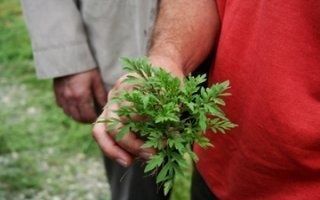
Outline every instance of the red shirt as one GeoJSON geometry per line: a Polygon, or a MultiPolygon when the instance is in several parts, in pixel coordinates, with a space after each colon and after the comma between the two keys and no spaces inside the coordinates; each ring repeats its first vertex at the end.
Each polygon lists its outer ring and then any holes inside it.
{"type": "Polygon", "coordinates": [[[320,0],[289,0],[285,1],[273,0],[217,0],[222,26],[215,59],[210,76],[210,83],[219,81],[230,80],[232,96],[225,98],[227,105],[224,109],[227,116],[239,126],[225,135],[207,133],[215,147],[204,150],[196,146],[195,150],[200,159],[197,165],[198,169],[213,192],[221,199],[242,200],[255,200],[259,199],[278,200],[307,200],[320,199],[320,0]]]}

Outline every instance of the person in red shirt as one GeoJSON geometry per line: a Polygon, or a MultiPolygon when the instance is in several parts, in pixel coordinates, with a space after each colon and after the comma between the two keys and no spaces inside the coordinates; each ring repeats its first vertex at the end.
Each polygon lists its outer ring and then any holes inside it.
{"type": "MultiPolygon", "coordinates": [[[[162,0],[160,6],[159,14],[155,28],[149,54],[150,61],[157,66],[165,66],[166,70],[177,76],[182,77],[193,71],[212,50],[216,51],[209,75],[209,84],[230,79],[232,96],[226,99],[225,114],[239,126],[225,135],[207,134],[215,147],[206,149],[195,146],[194,149],[199,157],[197,168],[205,183],[202,188],[205,193],[205,186],[210,190],[208,196],[202,199],[215,198],[231,200],[254,200],[258,199],[273,200],[307,200],[320,199],[320,5],[320,1],[314,0],[303,1],[299,0],[284,1],[270,0],[252,0],[248,1],[230,0],[162,0]]],[[[127,166],[131,163],[134,155],[146,158],[152,154],[152,150],[139,148],[143,142],[131,134],[119,142],[115,142],[112,137],[106,134],[104,125],[96,124],[93,133],[98,143],[107,155],[127,166]]],[[[110,116],[111,110],[107,108],[102,116],[110,116]]],[[[194,190],[201,194],[201,189],[194,183],[194,190]]],[[[194,193],[194,199],[201,199],[198,195],[194,193]]],[[[114,90],[122,86],[118,83],[114,90]]]]}

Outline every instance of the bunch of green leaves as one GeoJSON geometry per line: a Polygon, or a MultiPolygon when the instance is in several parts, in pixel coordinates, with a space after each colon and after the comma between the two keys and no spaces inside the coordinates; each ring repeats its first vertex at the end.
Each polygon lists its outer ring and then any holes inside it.
{"type": "Polygon", "coordinates": [[[189,154],[194,161],[199,160],[191,148],[195,142],[202,147],[212,146],[209,140],[204,134],[208,128],[215,133],[220,132],[222,133],[236,126],[227,119],[220,107],[226,105],[221,97],[231,95],[225,91],[229,88],[229,82],[227,81],[213,85],[208,88],[199,86],[206,81],[205,75],[200,75],[195,77],[190,75],[183,80],[173,76],[161,68],[152,67],[146,58],[134,59],[123,58],[123,67],[130,75],[122,82],[133,85],[132,90],[124,90],[111,100],[122,106],[116,111],[119,117],[126,120],[123,122],[118,119],[114,118],[107,121],[109,129],[114,129],[122,123],[121,127],[115,139],[120,140],[126,133],[133,132],[146,141],[143,147],[156,149],[157,153],[148,160],[145,167],[145,173],[150,173],[157,176],[156,180],[158,184],[164,184],[164,191],[166,195],[172,187],[175,175],[179,173],[182,174],[187,165],[184,155],[189,154]]]}

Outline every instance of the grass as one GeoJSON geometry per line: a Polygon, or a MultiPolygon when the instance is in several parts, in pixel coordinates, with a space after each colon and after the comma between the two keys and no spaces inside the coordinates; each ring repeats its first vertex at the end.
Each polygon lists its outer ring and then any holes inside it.
{"type": "MultiPolygon", "coordinates": [[[[107,199],[108,193],[99,151],[90,134],[91,130],[91,125],[80,125],[67,118],[56,105],[52,91],[52,84],[50,80],[37,80],[33,66],[31,48],[27,32],[18,0],[0,0],[0,118],[1,122],[0,127],[0,199],[51,199],[55,197],[62,199],[107,199]]],[[[172,195],[172,200],[184,200],[189,198],[190,168],[184,177],[177,177],[177,182],[172,195]]]]}
{"type": "MultiPolygon", "coordinates": [[[[91,126],[80,125],[67,118],[55,104],[50,80],[36,80],[34,71],[30,43],[18,0],[0,0],[0,7],[0,117],[1,121],[0,130],[0,199],[47,199],[54,196],[64,198],[73,193],[75,198],[90,191],[81,186],[88,186],[79,182],[76,192],[65,186],[75,183],[78,173],[89,171],[89,162],[100,163],[99,152],[90,135],[91,126]],[[75,170],[66,170],[62,177],[61,171],[64,171],[64,166],[75,170]],[[83,159],[74,159],[80,155],[83,159]],[[70,163],[71,159],[75,163],[70,163]],[[83,165],[77,167],[79,163],[83,165]]],[[[100,165],[100,171],[96,176],[102,178],[93,177],[87,182],[105,182],[103,169],[100,165]]],[[[95,199],[107,196],[107,189],[105,186],[95,193],[95,199]]]]}

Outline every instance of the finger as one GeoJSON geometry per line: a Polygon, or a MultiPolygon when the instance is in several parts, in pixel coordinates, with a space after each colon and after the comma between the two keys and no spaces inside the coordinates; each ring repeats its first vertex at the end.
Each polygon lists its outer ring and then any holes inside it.
{"type": "Polygon", "coordinates": [[[80,115],[81,121],[81,122],[86,123],[91,123],[95,121],[97,117],[97,115],[92,101],[93,100],[82,103],[79,103],[77,106],[80,115]]]}
{"type": "Polygon", "coordinates": [[[64,109],[65,108],[63,107],[68,108],[68,106],[67,101],[61,93],[59,96],[56,94],[56,101],[59,107],[63,109],[67,115],[68,115],[70,114],[69,109],[64,109]]]}
{"type": "Polygon", "coordinates": [[[129,153],[128,153],[120,147],[115,143],[112,137],[106,133],[106,129],[105,125],[101,123],[98,123],[94,125],[92,134],[101,149],[106,156],[117,161],[119,164],[125,167],[129,166],[132,162],[132,158],[129,153]]]}
{"type": "Polygon", "coordinates": [[[89,90],[87,91],[83,90],[83,88],[76,89],[76,88],[67,86],[69,87],[64,88],[63,96],[62,98],[66,103],[63,104],[63,107],[66,113],[71,117],[78,122],[85,123],[91,123],[95,120],[96,116],[95,109],[94,111],[92,100],[92,96],[89,90]]]}
{"type": "Polygon", "coordinates": [[[63,107],[64,110],[67,115],[69,116],[73,119],[79,122],[82,122],[81,119],[80,113],[76,105],[72,105],[70,102],[67,106],[63,107]]]}
{"type": "Polygon", "coordinates": [[[77,103],[73,97],[75,96],[69,87],[65,87],[62,94],[61,98],[62,102],[62,107],[65,113],[73,119],[79,122],[81,122],[80,112],[79,111],[77,107],[77,103]]]}
{"type": "Polygon", "coordinates": [[[105,88],[103,83],[101,79],[99,78],[97,79],[95,79],[92,86],[92,90],[95,101],[97,102],[101,109],[106,103],[108,98],[108,97],[106,88],[105,88]]]}
{"type": "Polygon", "coordinates": [[[53,89],[54,91],[56,104],[60,107],[62,107],[63,103],[64,103],[63,94],[63,88],[61,83],[55,79],[53,85],[53,89]]]}
{"type": "Polygon", "coordinates": [[[79,92],[81,91],[74,92],[75,94],[73,100],[77,105],[78,110],[80,115],[80,121],[84,123],[91,123],[95,121],[97,117],[97,114],[94,106],[93,97],[92,91],[89,90],[85,91],[79,92]]]}
{"type": "MultiPolygon", "coordinates": [[[[65,98],[62,94],[61,96],[56,99],[59,99],[60,105],[59,105],[62,109],[66,115],[73,118],[72,115],[72,113],[75,113],[74,108],[71,108],[71,105],[70,107],[66,98],[65,100],[65,98]]],[[[77,117],[76,115],[75,117],[77,117]]]]}
{"type": "Polygon", "coordinates": [[[135,134],[131,133],[129,133],[125,135],[118,143],[121,147],[125,149],[132,154],[138,156],[147,160],[155,153],[154,149],[148,148],[142,148],[142,146],[144,143],[144,141],[138,138],[135,134]]]}
{"type": "MultiPolygon", "coordinates": [[[[143,140],[139,139],[135,134],[131,133],[127,133],[121,140],[116,142],[122,147],[122,148],[134,155],[137,156],[141,157],[145,159],[149,159],[155,152],[153,149],[147,148],[142,148],[143,143],[144,144],[143,140]]],[[[105,108],[104,112],[100,116],[105,117],[108,119],[114,118],[119,119],[119,117],[114,111],[118,110],[119,109],[119,105],[115,103],[110,104],[109,102],[105,108]]],[[[113,130],[109,130],[110,134],[113,138],[118,134],[121,128],[122,124],[118,124],[120,125],[113,130]]]]}

